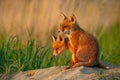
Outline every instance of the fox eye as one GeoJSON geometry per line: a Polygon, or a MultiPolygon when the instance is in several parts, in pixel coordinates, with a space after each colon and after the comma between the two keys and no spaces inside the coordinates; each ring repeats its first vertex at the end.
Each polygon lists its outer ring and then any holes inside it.
{"type": "Polygon", "coordinates": [[[66,26],[61,26],[62,28],[66,28],[66,26]]]}
{"type": "Polygon", "coordinates": [[[65,26],[61,24],[60,23],[60,27],[66,28],[65,27],[67,26],[65,26]]]}
{"type": "Polygon", "coordinates": [[[62,26],[65,28],[67,26],[62,26]]]}
{"type": "Polygon", "coordinates": [[[56,48],[57,51],[59,48],[56,48]]]}

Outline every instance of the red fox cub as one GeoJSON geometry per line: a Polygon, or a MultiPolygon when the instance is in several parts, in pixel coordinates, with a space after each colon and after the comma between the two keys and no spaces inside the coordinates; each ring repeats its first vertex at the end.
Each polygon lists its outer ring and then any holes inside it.
{"type": "Polygon", "coordinates": [[[56,37],[52,35],[53,41],[53,56],[57,56],[63,51],[67,49],[68,49],[69,45],[68,47],[68,38],[64,38],[61,34],[57,34],[59,35],[56,37]]]}
{"type": "Polygon", "coordinates": [[[60,30],[59,34],[57,38],[55,37],[53,37],[54,42],[53,43],[53,55],[56,56],[66,49],[68,48],[71,52],[72,54],[72,58],[70,66],[66,68],[66,69],[82,66],[96,66],[101,68],[106,69],[107,67],[102,66],[99,61],[99,57],[100,53],[99,50],[99,46],[98,42],[95,37],[94,37],[90,34],[86,32],[82,29],[81,29],[77,23],[76,17],[73,15],[70,16],[70,18],[68,18],[63,14],[62,13],[63,19],[63,20],[60,25],[60,30]],[[64,36],[67,37],[67,38],[62,37],[64,36]]]}

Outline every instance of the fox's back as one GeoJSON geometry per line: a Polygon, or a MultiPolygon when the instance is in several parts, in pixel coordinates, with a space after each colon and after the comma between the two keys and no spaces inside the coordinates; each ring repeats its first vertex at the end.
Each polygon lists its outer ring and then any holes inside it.
{"type": "Polygon", "coordinates": [[[99,56],[99,46],[97,41],[95,37],[88,33],[84,31],[78,30],[74,31],[74,32],[70,34],[69,38],[70,44],[74,47],[72,48],[76,49],[76,54],[77,52],[76,56],[77,54],[78,58],[82,59],[86,59],[86,61],[91,57],[96,58],[96,60],[99,56]]]}
{"type": "MultiPolygon", "coordinates": [[[[59,38],[62,43],[66,44],[58,47],[58,45],[55,47],[53,47],[53,49],[58,51],[58,53],[53,55],[56,55],[63,51],[65,48],[65,46],[67,50],[67,48],[71,51],[72,55],[72,58],[71,63],[69,67],[67,69],[76,67],[81,66],[96,66],[100,67],[104,69],[106,69],[106,67],[102,66],[99,61],[99,55],[100,55],[99,51],[99,47],[97,39],[93,36],[85,31],[81,28],[80,27],[77,22],[77,20],[75,16],[73,14],[68,18],[63,14],[62,13],[63,19],[61,23],[60,22],[60,27],[58,32],[59,32],[62,37],[65,37],[62,39],[59,38]],[[67,38],[67,41],[64,39],[67,38]]],[[[56,39],[55,42],[57,42],[56,39]]],[[[57,43],[59,44],[61,43],[57,43]]]]}

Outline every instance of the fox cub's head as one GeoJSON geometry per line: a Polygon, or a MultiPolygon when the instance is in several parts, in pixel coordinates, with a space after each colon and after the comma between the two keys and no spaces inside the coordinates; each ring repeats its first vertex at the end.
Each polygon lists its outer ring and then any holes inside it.
{"type": "Polygon", "coordinates": [[[64,38],[60,35],[58,35],[57,39],[56,37],[52,35],[53,41],[53,56],[56,56],[60,54],[60,53],[66,49],[67,49],[67,39],[64,38]]]}
{"type": "Polygon", "coordinates": [[[61,23],[60,24],[60,31],[65,32],[63,31],[69,30],[77,24],[77,21],[75,15],[72,14],[68,19],[62,12],[61,15],[63,19],[61,23]]]}

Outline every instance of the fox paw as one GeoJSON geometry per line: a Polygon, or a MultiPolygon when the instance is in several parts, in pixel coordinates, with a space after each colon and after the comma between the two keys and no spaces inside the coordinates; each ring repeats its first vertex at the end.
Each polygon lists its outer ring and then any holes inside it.
{"type": "Polygon", "coordinates": [[[70,67],[66,67],[65,70],[70,69],[70,67]]]}

